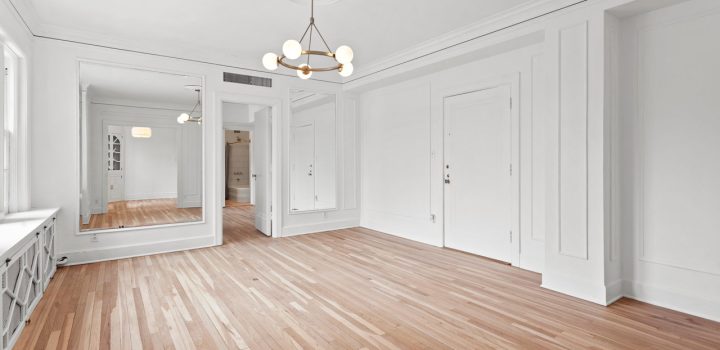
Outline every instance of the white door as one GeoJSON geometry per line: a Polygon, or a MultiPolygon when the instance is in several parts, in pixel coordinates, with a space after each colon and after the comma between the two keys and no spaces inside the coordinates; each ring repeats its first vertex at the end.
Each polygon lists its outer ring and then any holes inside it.
{"type": "Polygon", "coordinates": [[[109,133],[107,141],[107,153],[108,179],[107,183],[108,187],[108,202],[120,201],[124,199],[124,158],[124,151],[123,136],[119,134],[109,133]]]}
{"type": "Polygon", "coordinates": [[[445,189],[444,194],[445,234],[444,238],[446,247],[460,250],[507,262],[512,261],[511,223],[512,201],[511,174],[511,121],[509,88],[504,86],[444,98],[444,131],[445,189]]]}
{"type": "Polygon", "coordinates": [[[252,178],[256,190],[255,199],[255,225],[258,230],[269,236],[271,235],[271,207],[272,203],[271,199],[272,195],[271,152],[271,129],[272,131],[270,107],[261,110],[255,113],[255,130],[253,136],[253,148],[252,152],[253,170],[252,178]]]}
{"type": "Polygon", "coordinates": [[[315,129],[313,123],[305,123],[307,124],[295,125],[292,129],[292,153],[291,174],[292,178],[291,187],[291,210],[296,211],[315,210],[315,171],[314,167],[315,148],[314,139],[315,129]]]}

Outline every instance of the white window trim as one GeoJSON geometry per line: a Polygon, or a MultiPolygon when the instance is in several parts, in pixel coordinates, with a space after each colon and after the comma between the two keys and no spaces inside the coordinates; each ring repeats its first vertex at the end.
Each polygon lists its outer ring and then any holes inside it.
{"type": "Polygon", "coordinates": [[[21,99],[22,92],[21,87],[21,79],[24,75],[22,69],[20,58],[15,52],[6,45],[0,45],[2,49],[2,56],[0,60],[2,71],[0,94],[2,98],[0,105],[3,117],[0,123],[2,132],[0,136],[0,164],[2,173],[0,187],[1,202],[0,207],[0,218],[9,212],[17,212],[20,208],[19,203],[20,191],[19,170],[18,163],[21,143],[19,141],[21,137],[18,132],[22,129],[20,124],[22,108],[21,99]],[[5,87],[10,87],[11,94],[9,100],[5,100],[6,95],[5,87]],[[5,132],[8,125],[12,128],[10,133],[5,132]],[[10,81],[11,86],[6,86],[6,80],[10,81]],[[10,68],[6,76],[5,67],[10,68]],[[7,169],[4,167],[7,161],[7,169]]]}

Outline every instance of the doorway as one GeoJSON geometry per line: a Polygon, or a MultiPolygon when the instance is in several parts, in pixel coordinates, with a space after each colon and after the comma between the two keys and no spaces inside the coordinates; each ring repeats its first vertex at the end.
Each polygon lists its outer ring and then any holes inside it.
{"type": "Polygon", "coordinates": [[[222,101],[222,113],[224,137],[223,157],[224,171],[223,209],[225,216],[241,218],[246,225],[254,225],[254,229],[267,236],[272,236],[273,232],[272,208],[273,198],[273,167],[275,163],[273,157],[273,106],[268,105],[222,101]]]}
{"type": "Polygon", "coordinates": [[[511,108],[511,89],[509,85],[500,85],[492,87],[444,97],[444,246],[506,262],[514,262],[517,254],[512,235],[514,224],[514,193],[512,132],[513,118],[511,108]]]}

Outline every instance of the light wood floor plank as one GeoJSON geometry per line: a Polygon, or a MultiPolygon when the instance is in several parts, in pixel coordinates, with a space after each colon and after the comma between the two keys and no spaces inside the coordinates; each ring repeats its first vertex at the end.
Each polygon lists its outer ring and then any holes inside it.
{"type": "Polygon", "coordinates": [[[604,307],[540,288],[540,275],[463,253],[429,246],[360,228],[272,240],[255,231],[252,206],[233,205],[225,209],[225,246],[60,268],[16,345],[18,349],[382,349],[581,349],[720,349],[720,324],[628,299],[604,307]]]}

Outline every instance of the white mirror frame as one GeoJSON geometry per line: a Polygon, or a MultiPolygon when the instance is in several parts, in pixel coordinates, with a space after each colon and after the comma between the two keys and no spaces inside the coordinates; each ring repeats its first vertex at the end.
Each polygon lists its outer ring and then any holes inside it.
{"type": "MultiPolygon", "coordinates": [[[[76,167],[77,193],[74,217],[74,231],[76,236],[80,236],[143,230],[183,226],[198,225],[205,224],[207,212],[206,176],[207,158],[205,155],[206,147],[206,123],[200,123],[202,139],[201,147],[201,187],[202,191],[201,200],[201,219],[197,221],[119,228],[104,229],[81,231],[80,218],[81,213],[80,196],[82,189],[81,169],[82,163],[81,154],[82,142],[81,128],[82,122],[80,101],[82,96],[80,87],[81,81],[81,68],[82,64],[89,64],[104,65],[112,67],[138,70],[173,75],[194,77],[200,79],[201,83],[201,114],[203,117],[207,115],[207,104],[206,81],[205,76],[187,72],[166,70],[158,68],[124,64],[115,62],[78,58],[76,61],[75,84],[73,87],[74,93],[75,118],[76,144],[74,157],[77,161],[76,167]]],[[[106,131],[102,131],[105,138],[106,136],[106,131]]]]}
{"type": "MultiPolygon", "coordinates": [[[[335,98],[334,131],[333,138],[334,148],[333,153],[335,173],[335,195],[334,206],[330,208],[303,210],[292,210],[292,201],[290,196],[292,195],[292,177],[290,173],[294,152],[291,146],[286,166],[288,170],[288,201],[287,212],[291,215],[299,215],[311,213],[318,213],[336,211],[338,207],[339,179],[338,143],[339,123],[338,124],[340,109],[340,95],[336,92],[324,91],[314,89],[290,88],[287,95],[291,97],[292,91],[306,91],[320,94],[333,95],[335,98]]],[[[292,132],[293,112],[290,99],[288,96],[288,107],[289,113],[287,134],[289,143],[291,143],[292,132]]]]}

